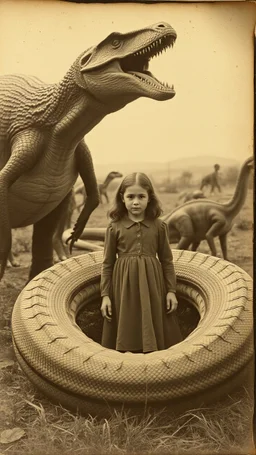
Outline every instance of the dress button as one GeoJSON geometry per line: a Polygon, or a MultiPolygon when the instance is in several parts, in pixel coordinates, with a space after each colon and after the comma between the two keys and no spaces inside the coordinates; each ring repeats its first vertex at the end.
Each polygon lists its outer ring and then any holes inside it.
{"type": "Polygon", "coordinates": [[[141,235],[139,232],[137,235],[138,239],[141,235]]]}

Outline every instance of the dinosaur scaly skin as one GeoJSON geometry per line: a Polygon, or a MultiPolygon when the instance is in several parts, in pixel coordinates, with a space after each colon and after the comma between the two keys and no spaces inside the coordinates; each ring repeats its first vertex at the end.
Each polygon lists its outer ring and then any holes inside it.
{"type": "Polygon", "coordinates": [[[11,228],[25,226],[33,224],[32,259],[30,278],[53,264],[52,238],[62,213],[68,208],[72,188],[79,173],[84,183],[87,197],[70,239],[70,249],[79,237],[91,213],[99,203],[98,189],[90,152],[83,139],[85,135],[107,115],[121,109],[127,104],[141,97],[162,101],[171,99],[175,94],[173,87],[160,83],[148,70],[149,59],[175,43],[176,33],[168,23],[159,23],[142,29],[124,34],[112,33],[97,45],[82,53],[76,60],[60,83],[54,84],[46,84],[33,77],[18,75],[0,76],[0,243],[1,279],[3,275],[11,245],[11,228]]]}
{"type": "Polygon", "coordinates": [[[244,203],[246,197],[248,186],[249,175],[253,165],[253,157],[249,157],[244,163],[240,172],[233,197],[230,201],[224,204],[218,203],[214,201],[206,199],[201,199],[190,201],[176,208],[170,213],[163,217],[169,228],[169,239],[170,243],[178,243],[177,249],[188,249],[192,244],[192,250],[196,250],[202,240],[207,240],[212,255],[216,257],[216,248],[214,242],[214,237],[219,237],[221,247],[224,259],[227,259],[227,235],[231,228],[234,219],[241,209],[244,203]]]}

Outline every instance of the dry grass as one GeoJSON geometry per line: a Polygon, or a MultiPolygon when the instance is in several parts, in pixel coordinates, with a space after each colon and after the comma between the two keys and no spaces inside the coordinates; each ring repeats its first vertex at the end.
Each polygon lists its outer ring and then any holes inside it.
{"type": "Polygon", "coordinates": [[[167,454],[180,455],[237,454],[248,454],[251,447],[250,431],[251,427],[252,401],[244,389],[235,396],[231,397],[211,408],[191,410],[184,414],[176,417],[160,412],[153,414],[146,414],[141,418],[132,416],[126,413],[115,413],[107,420],[98,420],[89,416],[87,418],[72,414],[68,411],[58,406],[53,405],[37,393],[23,375],[16,365],[9,370],[2,374],[1,382],[4,387],[5,392],[1,391],[2,423],[1,427],[7,428],[20,427],[25,431],[25,436],[19,441],[6,445],[0,444],[1,452],[11,455],[65,455],[70,453],[79,455],[114,454],[154,454],[158,455],[167,454]],[[12,407],[3,407],[6,400],[11,401],[12,407]]]}
{"type": "MultiPolygon", "coordinates": [[[[13,304],[27,279],[31,244],[31,227],[14,231],[13,249],[21,263],[21,268],[8,268],[0,287],[0,308],[2,316],[0,326],[1,359],[9,361],[9,366],[0,369],[0,431],[17,427],[22,428],[25,432],[24,438],[9,444],[0,444],[0,455],[66,455],[71,453],[75,455],[122,454],[136,454],[209,455],[215,454],[248,455],[252,453],[251,444],[251,426],[253,407],[253,400],[244,389],[214,405],[204,409],[189,410],[186,414],[174,417],[163,413],[149,414],[140,419],[127,414],[115,413],[107,420],[97,420],[91,417],[87,418],[72,414],[68,411],[51,403],[36,391],[19,368],[12,350],[10,321],[13,304]]],[[[253,276],[252,251],[253,193],[249,191],[246,202],[228,236],[228,247],[229,259],[253,276]]],[[[110,206],[106,204],[97,208],[89,220],[88,226],[106,226],[108,221],[106,215],[110,206]]],[[[159,195],[166,213],[174,207],[178,195],[164,193],[159,195]]],[[[212,197],[216,200],[225,201],[231,197],[233,189],[227,189],[221,194],[212,197]]],[[[208,245],[203,241],[198,251],[209,253],[208,245]]],[[[221,256],[218,240],[216,241],[219,256],[221,256]]]]}

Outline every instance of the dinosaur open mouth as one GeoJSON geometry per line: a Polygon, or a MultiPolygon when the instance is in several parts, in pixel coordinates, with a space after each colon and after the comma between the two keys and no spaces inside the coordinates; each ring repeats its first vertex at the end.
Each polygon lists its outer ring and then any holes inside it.
{"type": "Polygon", "coordinates": [[[156,40],[150,44],[125,58],[121,59],[120,64],[123,71],[132,75],[137,78],[142,82],[161,90],[174,92],[174,86],[169,86],[168,83],[161,82],[155,78],[155,76],[148,70],[149,62],[152,58],[157,56],[168,49],[173,46],[177,36],[169,34],[156,40]]]}

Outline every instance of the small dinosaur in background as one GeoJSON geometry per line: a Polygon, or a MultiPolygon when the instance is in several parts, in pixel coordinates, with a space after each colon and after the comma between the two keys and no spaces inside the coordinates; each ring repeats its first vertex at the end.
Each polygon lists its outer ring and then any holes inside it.
{"type": "Polygon", "coordinates": [[[171,213],[167,214],[162,218],[168,226],[169,230],[169,243],[178,243],[177,249],[188,249],[192,244],[192,250],[196,251],[202,240],[207,240],[212,255],[216,257],[216,249],[214,241],[214,237],[219,237],[223,258],[227,260],[227,235],[231,228],[234,219],[240,211],[245,201],[247,193],[249,177],[250,172],[253,167],[253,157],[249,157],[244,163],[240,171],[233,197],[229,202],[223,204],[207,199],[199,199],[188,202],[174,209],[171,213]]]}
{"type": "Polygon", "coordinates": [[[195,190],[193,191],[184,191],[179,194],[181,195],[179,195],[175,206],[177,207],[184,203],[194,199],[207,198],[201,190],[195,190]]]}
{"type": "MultiPolygon", "coordinates": [[[[102,196],[104,195],[105,198],[107,203],[109,203],[109,198],[107,192],[107,188],[112,180],[123,177],[123,175],[119,172],[115,171],[111,171],[107,176],[104,181],[103,183],[98,183],[98,187],[100,198],[100,202],[103,203],[103,199],[102,196]]],[[[85,199],[85,193],[83,184],[74,189],[76,195],[77,194],[81,194],[85,199]]],[[[83,204],[83,202],[77,205],[77,209],[79,209],[83,204]]]]}
{"type": "Polygon", "coordinates": [[[206,186],[211,186],[210,193],[213,193],[215,188],[217,188],[221,193],[221,188],[219,182],[219,178],[218,174],[220,167],[220,165],[219,164],[215,164],[214,167],[214,172],[205,176],[202,180],[201,183],[200,190],[204,190],[202,189],[206,186]]]}
{"type": "Polygon", "coordinates": [[[11,248],[11,228],[33,225],[32,252],[32,263],[29,274],[29,280],[45,269],[53,265],[53,249],[52,240],[60,218],[68,210],[73,186],[79,174],[85,186],[86,195],[85,204],[69,238],[71,251],[75,241],[79,238],[92,212],[99,204],[98,188],[90,152],[84,141],[84,136],[90,131],[107,115],[117,111],[140,97],[145,97],[159,101],[169,100],[175,96],[174,88],[157,80],[148,69],[150,59],[156,56],[174,45],[177,35],[169,24],[162,22],[125,34],[113,32],[97,45],[90,48],[79,55],[62,80],[55,84],[47,84],[32,76],[16,75],[5,75],[0,77],[0,278],[2,278],[11,248]]]}
{"type": "Polygon", "coordinates": [[[116,178],[120,178],[124,176],[120,173],[115,171],[113,171],[109,173],[103,183],[99,183],[98,185],[100,196],[100,200],[102,204],[103,202],[103,194],[105,198],[107,203],[109,203],[109,198],[107,192],[107,188],[111,181],[116,178]]]}

